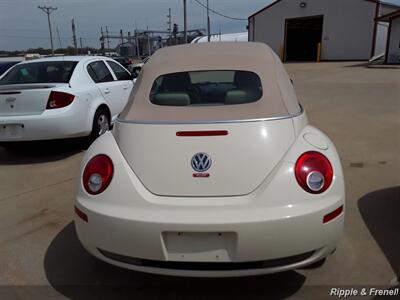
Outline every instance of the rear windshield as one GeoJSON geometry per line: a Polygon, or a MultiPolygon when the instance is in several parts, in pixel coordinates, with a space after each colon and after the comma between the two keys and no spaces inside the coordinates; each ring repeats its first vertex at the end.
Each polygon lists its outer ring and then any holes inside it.
{"type": "Polygon", "coordinates": [[[225,105],[244,104],[258,101],[262,96],[263,92],[260,78],[257,74],[247,71],[216,70],[214,71],[199,71],[174,73],[161,76],[157,78],[152,87],[150,97],[151,102],[156,105],[173,106],[198,106],[225,105]]]}
{"type": "Polygon", "coordinates": [[[0,85],[18,84],[41,83],[68,83],[77,64],[77,62],[73,61],[53,61],[49,62],[35,62],[18,65],[9,71],[0,81],[0,85]]]}

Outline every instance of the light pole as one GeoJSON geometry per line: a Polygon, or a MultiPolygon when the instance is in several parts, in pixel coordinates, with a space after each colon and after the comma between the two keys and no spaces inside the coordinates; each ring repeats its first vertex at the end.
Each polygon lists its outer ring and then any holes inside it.
{"type": "Polygon", "coordinates": [[[185,0],[183,0],[184,10],[184,43],[186,44],[188,42],[187,35],[187,1],[185,0]]]}
{"type": "Polygon", "coordinates": [[[209,0],[207,0],[207,26],[208,38],[208,42],[212,41],[211,40],[210,25],[209,7],[209,0]]]}
{"type": "Polygon", "coordinates": [[[53,11],[57,10],[57,7],[56,7],[38,6],[38,8],[42,10],[45,14],[46,13],[48,20],[49,31],[50,35],[50,39],[51,45],[52,55],[54,55],[54,49],[53,45],[52,32],[50,19],[50,15],[53,11]]]}

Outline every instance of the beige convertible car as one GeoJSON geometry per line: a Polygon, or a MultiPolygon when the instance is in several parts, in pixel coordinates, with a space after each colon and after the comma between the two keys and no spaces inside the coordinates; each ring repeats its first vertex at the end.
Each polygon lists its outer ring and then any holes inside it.
{"type": "Polygon", "coordinates": [[[116,121],[113,131],[103,135],[91,146],[83,159],[75,204],[75,224],[80,241],[91,254],[108,263],[138,271],[170,275],[215,277],[252,275],[286,271],[318,263],[334,252],[341,236],[344,222],[345,190],[342,169],[335,147],[326,135],[308,124],[306,113],[298,102],[293,86],[280,60],[267,45],[255,43],[210,43],[162,48],[145,64],[124,111],[116,121]]]}

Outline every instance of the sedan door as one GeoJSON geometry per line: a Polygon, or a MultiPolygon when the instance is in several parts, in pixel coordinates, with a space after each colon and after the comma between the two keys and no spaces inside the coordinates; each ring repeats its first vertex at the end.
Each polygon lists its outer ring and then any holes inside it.
{"type": "Polygon", "coordinates": [[[116,79],[112,73],[103,60],[98,60],[88,64],[87,69],[90,76],[93,80],[107,103],[110,109],[112,117],[113,121],[123,109],[126,103],[123,97],[122,88],[120,83],[116,79]]]}
{"type": "Polygon", "coordinates": [[[131,74],[123,67],[118,63],[114,61],[110,60],[107,60],[107,63],[111,69],[115,76],[121,88],[120,90],[121,96],[121,100],[124,99],[123,108],[124,108],[127,102],[133,87],[133,78],[131,74]]]}

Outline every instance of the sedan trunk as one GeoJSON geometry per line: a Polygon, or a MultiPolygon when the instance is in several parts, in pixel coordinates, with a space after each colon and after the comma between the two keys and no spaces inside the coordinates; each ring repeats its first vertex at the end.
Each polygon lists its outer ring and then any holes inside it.
{"type": "Polygon", "coordinates": [[[41,114],[46,108],[50,93],[55,88],[66,84],[17,84],[15,85],[6,85],[0,86],[0,116],[12,116],[35,115],[41,114]]]}

